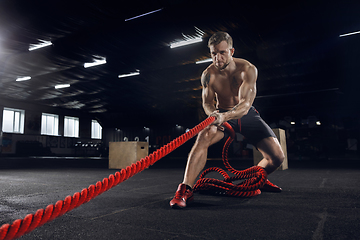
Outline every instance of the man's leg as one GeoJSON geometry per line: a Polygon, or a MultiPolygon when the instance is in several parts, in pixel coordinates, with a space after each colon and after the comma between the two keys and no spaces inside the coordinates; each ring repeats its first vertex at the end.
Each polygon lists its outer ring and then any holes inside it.
{"type": "Polygon", "coordinates": [[[271,137],[269,137],[262,140],[257,144],[257,148],[262,154],[264,158],[259,162],[258,166],[262,167],[266,170],[267,174],[269,174],[276,170],[282,163],[284,161],[285,157],[279,142],[277,138],[271,137]]]}
{"type": "Polygon", "coordinates": [[[205,166],[207,159],[208,147],[220,141],[224,137],[224,133],[221,131],[219,131],[217,127],[212,125],[208,128],[207,128],[199,134],[197,139],[194,145],[189,154],[184,176],[183,183],[193,188],[193,186],[197,177],[202,170],[205,166]]]}
{"type": "Polygon", "coordinates": [[[170,202],[170,206],[173,208],[182,208],[186,207],[187,203],[193,200],[193,195],[192,188],[194,184],[196,179],[200,172],[204,167],[207,160],[207,155],[208,147],[213,144],[219,141],[223,138],[224,134],[221,130],[220,132],[217,127],[212,125],[200,132],[194,145],[192,149],[189,154],[186,169],[184,175],[183,183],[179,185],[174,197],[170,202]]]}
{"type": "MultiPolygon", "coordinates": [[[[257,145],[258,150],[261,152],[264,158],[258,163],[258,166],[263,167],[266,171],[268,175],[273,172],[281,165],[285,158],[285,157],[279,142],[277,138],[272,137],[268,137],[260,141],[257,145]]],[[[263,191],[277,192],[281,192],[282,190],[281,188],[273,184],[269,181],[267,179],[264,186],[260,189],[263,191]]]]}

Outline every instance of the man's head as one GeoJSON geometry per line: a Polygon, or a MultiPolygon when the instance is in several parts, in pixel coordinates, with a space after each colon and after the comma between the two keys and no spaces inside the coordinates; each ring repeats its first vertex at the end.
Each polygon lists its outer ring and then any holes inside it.
{"type": "Polygon", "coordinates": [[[234,53],[233,42],[232,38],[228,33],[224,32],[217,32],[211,36],[208,42],[208,46],[210,50],[211,56],[213,60],[213,62],[216,68],[220,70],[224,70],[229,64],[232,59],[232,57],[234,53]]]}
{"type": "Polygon", "coordinates": [[[208,47],[210,48],[211,45],[217,45],[223,41],[227,42],[227,43],[230,49],[231,48],[233,47],[233,40],[231,36],[226,32],[216,32],[218,33],[214,33],[210,38],[208,42],[208,47]]]}

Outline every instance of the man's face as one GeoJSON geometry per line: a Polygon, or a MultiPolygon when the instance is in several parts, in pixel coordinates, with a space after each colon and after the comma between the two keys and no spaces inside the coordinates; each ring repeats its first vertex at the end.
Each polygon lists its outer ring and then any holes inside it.
{"type": "Polygon", "coordinates": [[[234,54],[234,49],[229,47],[226,41],[222,41],[217,45],[211,45],[210,48],[211,58],[212,56],[213,62],[214,64],[217,69],[222,70],[226,68],[230,62],[232,58],[233,52],[234,54]]]}

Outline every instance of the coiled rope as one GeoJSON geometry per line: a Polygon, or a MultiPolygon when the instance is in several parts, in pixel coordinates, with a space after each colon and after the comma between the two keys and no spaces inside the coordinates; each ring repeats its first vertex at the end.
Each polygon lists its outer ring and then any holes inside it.
{"type": "Polygon", "coordinates": [[[11,224],[5,224],[0,227],[0,240],[9,240],[18,238],[32,231],[36,228],[41,226],[66,213],[93,199],[99,195],[147,168],[177,148],[196,135],[215,120],[215,117],[209,117],[195,127],[154,152],[148,156],[120,171],[110,175],[109,177],[97,182],[96,185],[91,185],[80,192],[76,192],[73,196],[67,196],[64,200],[60,200],[53,204],[49,205],[44,209],[37,210],[35,214],[29,214],[23,219],[16,220],[11,224]]]}
{"type": "Polygon", "coordinates": [[[222,154],[223,162],[225,166],[229,171],[236,176],[231,177],[222,169],[217,167],[213,167],[205,170],[200,176],[193,188],[194,192],[198,191],[206,193],[226,195],[228,196],[247,197],[255,196],[261,194],[260,188],[263,187],[267,179],[267,173],[262,167],[256,166],[240,171],[235,169],[229,164],[228,159],[228,150],[230,145],[235,137],[235,133],[230,124],[225,122],[223,125],[231,134],[227,139],[223,148],[222,154]],[[224,178],[224,180],[220,180],[212,178],[204,178],[207,174],[214,171],[220,173],[224,178]],[[234,184],[233,182],[239,180],[244,180],[245,178],[246,180],[238,184],[234,184]]]}

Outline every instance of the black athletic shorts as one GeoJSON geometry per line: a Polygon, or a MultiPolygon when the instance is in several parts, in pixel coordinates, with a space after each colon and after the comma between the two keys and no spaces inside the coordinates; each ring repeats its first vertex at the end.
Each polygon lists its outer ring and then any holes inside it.
{"type": "MultiPolygon", "coordinates": [[[[277,137],[272,130],[265,122],[260,116],[259,112],[252,106],[249,110],[247,115],[244,115],[243,118],[230,120],[227,122],[231,125],[235,132],[237,132],[243,135],[245,139],[244,140],[249,143],[256,147],[257,143],[263,139],[269,137],[277,137]]],[[[230,135],[227,130],[225,132],[225,140],[230,135]]],[[[219,112],[226,112],[226,110],[219,109],[219,112]]]]}

